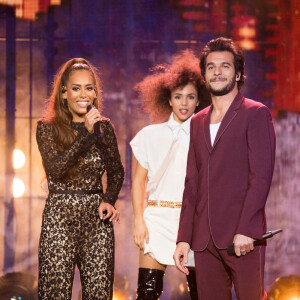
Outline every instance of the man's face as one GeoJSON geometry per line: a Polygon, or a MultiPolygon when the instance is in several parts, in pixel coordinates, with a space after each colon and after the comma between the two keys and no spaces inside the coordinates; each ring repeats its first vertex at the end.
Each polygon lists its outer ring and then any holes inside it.
{"type": "Polygon", "coordinates": [[[217,96],[222,96],[230,93],[233,89],[237,89],[237,82],[240,78],[240,74],[235,73],[234,61],[234,57],[232,53],[228,51],[218,51],[216,52],[212,52],[207,56],[206,63],[206,70],[205,77],[206,85],[212,95],[217,96]]]}

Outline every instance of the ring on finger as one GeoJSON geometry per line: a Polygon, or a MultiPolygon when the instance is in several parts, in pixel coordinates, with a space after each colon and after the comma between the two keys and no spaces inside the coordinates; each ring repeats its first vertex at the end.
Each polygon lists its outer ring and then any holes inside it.
{"type": "Polygon", "coordinates": [[[245,249],[241,249],[240,251],[241,253],[245,253],[247,251],[245,249]]]}

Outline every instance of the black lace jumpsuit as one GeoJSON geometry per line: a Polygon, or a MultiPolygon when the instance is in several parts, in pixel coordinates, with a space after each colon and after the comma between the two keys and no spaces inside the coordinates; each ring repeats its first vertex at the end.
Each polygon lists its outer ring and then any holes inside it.
{"type": "Polygon", "coordinates": [[[104,135],[104,139],[100,140],[94,135],[89,133],[83,123],[71,123],[71,127],[76,133],[76,137],[71,146],[64,151],[60,151],[53,138],[51,125],[39,121],[37,127],[37,141],[44,165],[48,183],[49,193],[44,209],[39,249],[39,299],[71,299],[75,264],[79,267],[83,300],[92,299],[112,299],[114,274],[114,239],[113,224],[108,221],[101,221],[98,212],[99,204],[103,201],[114,205],[122,185],[124,177],[124,170],[121,162],[116,139],[113,128],[110,122],[102,122],[102,128],[104,135]],[[102,190],[102,175],[107,170],[107,189],[105,195],[102,190]]]}

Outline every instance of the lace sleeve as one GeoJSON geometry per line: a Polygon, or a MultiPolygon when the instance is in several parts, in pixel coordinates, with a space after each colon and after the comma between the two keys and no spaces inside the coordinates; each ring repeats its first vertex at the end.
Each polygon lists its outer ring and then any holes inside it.
{"type": "Polygon", "coordinates": [[[105,163],[107,175],[107,187],[106,192],[104,196],[104,201],[110,203],[108,204],[114,205],[117,199],[124,180],[124,169],[121,161],[116,138],[112,124],[109,122],[102,122],[101,126],[104,132],[105,154],[105,163]]]}
{"type": "Polygon", "coordinates": [[[60,151],[58,146],[55,142],[54,139],[51,125],[39,121],[37,127],[36,136],[38,147],[42,157],[43,162],[47,176],[50,175],[55,179],[59,179],[65,176],[70,169],[78,162],[78,158],[85,153],[96,140],[97,138],[86,130],[80,131],[71,145],[66,150],[60,151]]]}

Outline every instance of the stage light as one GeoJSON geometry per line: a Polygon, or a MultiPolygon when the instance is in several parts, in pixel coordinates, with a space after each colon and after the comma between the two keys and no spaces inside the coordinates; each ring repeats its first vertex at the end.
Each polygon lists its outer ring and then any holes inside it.
{"type": "Polygon", "coordinates": [[[25,185],[21,179],[15,177],[13,180],[13,194],[14,198],[16,198],[20,197],[24,194],[25,190],[25,185]]]}
{"type": "Polygon", "coordinates": [[[240,37],[239,45],[244,49],[247,50],[255,50],[256,45],[255,43],[256,35],[257,35],[255,26],[256,22],[254,18],[247,18],[246,21],[247,22],[238,29],[238,33],[240,37]]]}
{"type": "Polygon", "coordinates": [[[0,300],[38,300],[38,295],[37,288],[38,286],[37,281],[33,275],[19,272],[10,273],[0,277],[0,300]]]}
{"type": "Polygon", "coordinates": [[[113,298],[113,300],[126,300],[129,298],[123,295],[118,291],[114,291],[113,298]]]}
{"type": "Polygon", "coordinates": [[[289,275],[291,276],[286,276],[278,278],[273,285],[272,285],[270,290],[267,295],[267,300],[300,300],[300,276],[294,275],[289,275]]]}
{"type": "Polygon", "coordinates": [[[12,6],[15,8],[15,14],[17,18],[27,19],[31,20],[35,20],[37,12],[42,12],[46,13],[48,11],[48,7],[51,5],[59,5],[61,4],[61,0],[0,0],[0,4],[2,4],[12,6]]]}
{"type": "Polygon", "coordinates": [[[254,41],[248,39],[244,39],[244,40],[238,42],[241,47],[246,50],[254,50],[256,45],[254,41]]]}
{"type": "Polygon", "coordinates": [[[255,38],[256,36],[256,32],[255,28],[247,26],[245,26],[240,28],[239,27],[239,32],[240,36],[244,37],[245,38],[255,38]]]}
{"type": "Polygon", "coordinates": [[[17,149],[16,148],[13,152],[13,167],[16,169],[18,169],[22,167],[25,163],[26,159],[24,154],[21,150],[17,149]]]}
{"type": "Polygon", "coordinates": [[[126,300],[135,299],[135,291],[130,288],[130,285],[127,276],[123,274],[117,273],[115,275],[115,282],[113,296],[113,300],[126,300]]]}
{"type": "Polygon", "coordinates": [[[182,282],[179,286],[179,290],[181,294],[185,292],[185,287],[183,283],[182,282]]]}

